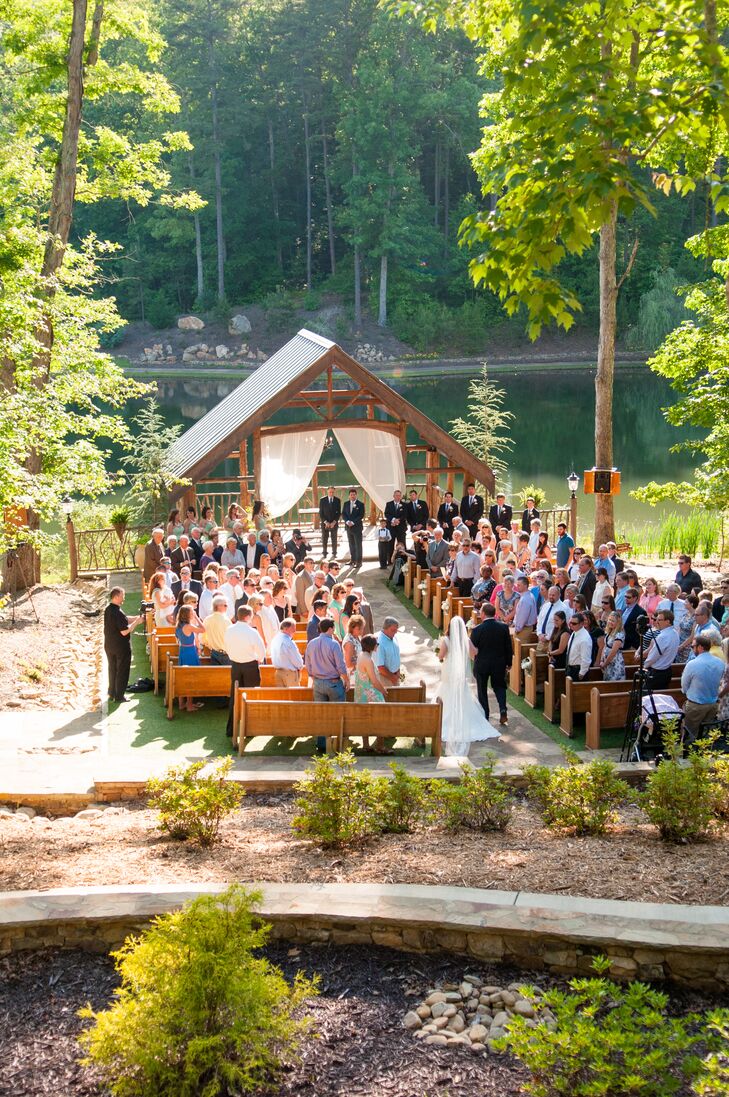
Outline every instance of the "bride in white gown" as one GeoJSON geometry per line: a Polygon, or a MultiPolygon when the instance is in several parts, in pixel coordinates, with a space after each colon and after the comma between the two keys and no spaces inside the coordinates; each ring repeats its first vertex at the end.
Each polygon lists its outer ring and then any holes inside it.
{"type": "Polygon", "coordinates": [[[460,617],[454,617],[450,623],[448,635],[442,637],[438,654],[442,664],[441,679],[436,695],[443,702],[442,735],[446,755],[467,756],[471,742],[501,737],[499,733],[486,719],[482,708],[472,692],[470,669],[470,648],[468,634],[464,620],[460,617]]]}

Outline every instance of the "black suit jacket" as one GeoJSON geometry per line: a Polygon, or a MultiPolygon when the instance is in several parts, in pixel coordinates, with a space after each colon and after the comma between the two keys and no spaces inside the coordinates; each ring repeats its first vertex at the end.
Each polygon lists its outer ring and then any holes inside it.
{"type": "Polygon", "coordinates": [[[203,542],[192,539],[190,541],[190,549],[194,552],[196,565],[198,568],[204,551],[202,543],[203,542]]]}
{"type": "Polygon", "coordinates": [[[471,505],[470,497],[467,495],[462,498],[460,506],[460,514],[465,522],[469,521],[473,522],[477,525],[478,521],[483,517],[484,511],[484,505],[482,497],[478,495],[473,496],[473,505],[471,505]]]}
{"type": "Polygon", "coordinates": [[[189,548],[184,550],[178,547],[170,554],[170,558],[172,565],[172,569],[179,574],[180,567],[187,562],[194,571],[196,566],[196,558],[193,549],[189,548]]]}
{"type": "Polygon", "coordinates": [[[184,593],[188,592],[196,594],[199,600],[202,593],[202,583],[198,580],[191,579],[189,586],[188,591],[183,591],[181,581],[173,582],[171,588],[179,606],[181,602],[183,594],[184,593]]]}
{"type": "Polygon", "coordinates": [[[319,507],[320,522],[324,523],[339,522],[341,515],[341,500],[336,496],[330,501],[327,495],[320,500],[319,507]]]}
{"type": "Polygon", "coordinates": [[[637,627],[637,621],[642,616],[646,616],[645,610],[636,602],[632,607],[630,612],[625,619],[623,627],[625,634],[624,648],[635,650],[640,646],[640,639],[637,627]]]}
{"type": "Polygon", "coordinates": [[[477,651],[474,663],[474,673],[495,668],[510,668],[513,657],[512,639],[508,626],[492,618],[484,621],[471,632],[471,642],[477,651]]]}
{"type": "Polygon", "coordinates": [[[349,521],[353,522],[352,530],[362,529],[365,511],[363,502],[357,499],[353,503],[348,499],[344,504],[342,514],[343,519],[345,523],[349,521]]]}
{"type": "Polygon", "coordinates": [[[503,526],[509,530],[513,515],[513,509],[511,505],[505,503],[501,510],[500,515],[498,505],[494,504],[489,508],[489,520],[495,533],[498,526],[503,526]]]}
{"type": "MultiPolygon", "coordinates": [[[[284,545],[285,552],[293,554],[295,558],[295,566],[303,562],[305,558],[311,551],[311,545],[304,540],[297,546],[292,538],[284,545]]],[[[260,557],[257,555],[256,566],[260,557]]]]}
{"type": "Polygon", "coordinates": [[[522,529],[524,532],[531,533],[531,521],[536,518],[540,518],[540,514],[539,510],[535,508],[525,509],[522,514],[522,529]]]}
{"type": "Polygon", "coordinates": [[[591,570],[584,576],[579,579],[577,584],[579,593],[586,599],[588,609],[590,608],[592,597],[594,593],[597,581],[595,572],[591,570]]]}
{"type": "Polygon", "coordinates": [[[387,527],[394,538],[404,542],[407,529],[407,520],[405,510],[405,505],[401,502],[397,505],[394,500],[390,500],[385,506],[384,515],[387,527]],[[398,524],[393,527],[392,523],[394,519],[399,519],[398,524]]]}
{"type": "Polygon", "coordinates": [[[427,503],[421,500],[416,500],[415,503],[409,501],[405,506],[405,513],[408,524],[412,530],[415,526],[425,527],[430,515],[427,503]]]}
{"type": "Polygon", "coordinates": [[[458,515],[458,506],[454,501],[449,505],[443,502],[440,506],[437,513],[437,518],[439,525],[444,529],[445,540],[450,540],[452,535],[453,525],[458,515]]]}

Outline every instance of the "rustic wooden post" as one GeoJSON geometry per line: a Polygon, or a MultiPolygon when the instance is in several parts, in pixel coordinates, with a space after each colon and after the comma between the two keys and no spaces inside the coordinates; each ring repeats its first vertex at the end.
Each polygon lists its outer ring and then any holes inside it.
{"type": "Polygon", "coordinates": [[[239,474],[241,478],[239,485],[239,500],[241,506],[247,508],[250,504],[250,494],[246,477],[248,473],[247,450],[247,438],[239,445],[239,474]]]}
{"type": "Polygon", "coordinates": [[[261,499],[261,493],[262,455],[262,441],[260,428],[253,431],[253,463],[254,485],[254,493],[255,499],[261,499]]]}
{"type": "Polygon", "coordinates": [[[75,533],[75,528],[70,515],[66,521],[66,532],[69,554],[69,566],[70,582],[72,583],[76,581],[78,577],[78,554],[75,533]]]}
{"type": "MultiPolygon", "coordinates": [[[[312,491],[312,508],[317,508],[318,506],[319,493],[318,478],[318,469],[315,467],[312,477],[311,489],[312,491]]],[[[313,515],[313,526],[315,529],[319,529],[319,517],[318,512],[313,515]]]]}
{"type": "MultiPolygon", "coordinates": [[[[375,525],[377,518],[377,507],[375,501],[370,497],[369,518],[370,525],[375,525]]],[[[375,420],[375,411],[373,403],[367,403],[367,420],[375,420]]]]}

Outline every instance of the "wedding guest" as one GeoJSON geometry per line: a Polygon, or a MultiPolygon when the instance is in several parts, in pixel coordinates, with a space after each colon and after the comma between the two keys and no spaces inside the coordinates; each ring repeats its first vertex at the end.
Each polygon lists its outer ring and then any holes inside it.
{"type": "Polygon", "coordinates": [[[346,624],[342,620],[342,615],[344,610],[346,598],[344,585],[338,582],[331,590],[330,600],[328,604],[328,615],[335,621],[334,636],[341,641],[344,639],[346,624]]]}
{"type": "Polygon", "coordinates": [[[569,641],[570,633],[566,616],[563,611],[556,611],[554,615],[554,621],[549,642],[549,663],[557,669],[566,669],[566,655],[567,645],[569,641]]]}
{"type": "Polygon", "coordinates": [[[535,599],[529,595],[529,580],[525,577],[521,576],[516,579],[515,587],[518,595],[513,618],[513,624],[514,636],[523,641],[532,639],[537,620],[537,607],[535,599]]]}
{"type": "Polygon", "coordinates": [[[148,582],[157,570],[161,561],[165,555],[163,546],[164,532],[163,528],[154,528],[152,532],[150,539],[145,546],[144,554],[143,577],[148,582]]]}
{"type": "Polygon", "coordinates": [[[236,687],[256,688],[260,686],[260,674],[259,665],[265,661],[265,648],[260,636],[251,623],[252,611],[249,606],[242,606],[238,609],[236,622],[225,632],[225,649],[231,661],[231,687],[226,735],[232,738],[236,687]]]}
{"type": "Polygon", "coordinates": [[[696,636],[693,642],[692,658],[687,664],[681,678],[681,688],[686,698],[684,706],[684,725],[685,737],[688,743],[693,742],[699,735],[704,724],[712,724],[717,718],[719,692],[721,688],[725,670],[725,665],[723,661],[709,652],[713,641],[708,634],[696,636]]]}
{"type": "Polygon", "coordinates": [[[204,632],[204,644],[210,651],[211,663],[218,665],[230,665],[230,659],[225,647],[225,636],[228,629],[232,627],[225,598],[219,594],[215,594],[212,600],[212,612],[203,618],[204,632]]]}
{"type": "Polygon", "coordinates": [[[703,583],[700,575],[692,568],[692,558],[685,554],[681,554],[678,559],[678,569],[676,573],[675,581],[678,585],[682,593],[688,594],[701,591],[703,587],[703,583]]]}
{"type": "Polygon", "coordinates": [[[319,635],[319,624],[327,615],[327,603],[323,598],[317,598],[312,606],[311,616],[307,624],[307,642],[310,642],[319,635]]]}
{"type": "MultiPolygon", "coordinates": [[[[361,640],[361,648],[356,665],[354,683],[354,701],[360,703],[385,703],[388,685],[382,666],[376,666],[381,657],[378,653],[380,645],[378,638],[372,635],[364,635],[361,640]]],[[[369,747],[369,738],[363,736],[363,751],[369,753],[371,748],[373,753],[380,755],[392,755],[393,751],[385,746],[383,737],[376,737],[374,749],[369,747]]]]}
{"type": "Polygon", "coordinates": [[[654,630],[644,661],[645,670],[648,671],[648,686],[652,691],[656,691],[667,688],[671,682],[672,668],[675,661],[680,641],[678,632],[674,626],[674,615],[670,610],[659,608],[656,613],[654,630]]]}
{"type": "Polygon", "coordinates": [[[470,539],[464,538],[461,550],[456,557],[452,574],[452,582],[462,596],[467,598],[470,594],[474,581],[479,578],[481,561],[479,555],[472,551],[470,539]]]}
{"type": "Polygon", "coordinates": [[[505,574],[503,580],[503,585],[502,590],[497,593],[495,597],[496,618],[500,622],[509,626],[513,623],[517,604],[519,600],[519,594],[514,587],[514,577],[510,574],[505,574]]]}
{"type": "Polygon", "coordinates": [[[552,556],[552,551],[548,541],[548,534],[543,531],[538,534],[537,544],[532,563],[537,567],[543,567],[548,563],[551,568],[552,556]]]}
{"type": "MultiPolygon", "coordinates": [[[[313,687],[314,700],[318,702],[342,702],[346,700],[346,688],[348,684],[348,674],[342,653],[341,646],[332,636],[334,624],[330,617],[319,621],[319,635],[307,644],[304,659],[310,681],[313,687]]],[[[326,738],[321,736],[316,739],[316,751],[323,754],[326,750],[326,738]]]]}
{"type": "Polygon", "coordinates": [[[277,685],[286,688],[295,687],[300,684],[300,672],[303,667],[304,662],[296,644],[294,638],[296,623],[293,618],[285,618],[281,621],[279,631],[272,639],[270,647],[270,654],[271,662],[276,671],[275,678],[277,685]]]}
{"type": "Polygon", "coordinates": [[[574,541],[567,531],[567,525],[563,522],[557,523],[557,540],[555,548],[556,567],[568,569],[572,564],[575,545],[574,541]]]}
{"type": "MultiPolygon", "coordinates": [[[[218,594],[218,583],[217,578],[213,573],[208,573],[204,576],[203,583],[203,589],[199,601],[199,615],[203,623],[208,616],[214,612],[214,602],[216,597],[220,597],[218,594]]],[[[224,596],[222,601],[225,602],[224,596]]]]}
{"type": "Polygon", "coordinates": [[[589,632],[586,627],[587,619],[583,613],[575,613],[568,624],[571,634],[567,646],[565,655],[567,675],[576,681],[585,679],[592,663],[593,651],[593,642],[589,632]]]}
{"type": "Polygon", "coordinates": [[[604,642],[600,659],[599,666],[603,673],[604,680],[610,681],[625,679],[625,666],[622,652],[625,640],[625,635],[622,624],[622,615],[617,611],[613,611],[608,615],[605,630],[604,642]]]}
{"type": "Polygon", "coordinates": [[[344,634],[348,633],[349,623],[353,616],[362,616],[365,622],[364,616],[360,613],[361,605],[360,595],[352,593],[345,596],[343,609],[340,617],[341,625],[344,634]]]}
{"type": "MultiPolygon", "coordinates": [[[[204,630],[192,606],[184,605],[180,608],[175,634],[179,647],[178,666],[200,666],[200,659],[197,644],[197,638],[204,630]]],[[[189,713],[201,708],[202,704],[194,701],[192,696],[180,697],[179,702],[180,709],[186,708],[189,713]]]]}
{"type": "Polygon", "coordinates": [[[381,630],[377,638],[377,668],[379,676],[389,686],[400,686],[401,655],[396,636],[399,629],[399,622],[394,617],[386,616],[383,622],[381,630]]]}
{"type": "Polygon", "coordinates": [[[353,685],[355,669],[358,657],[361,650],[361,639],[364,634],[365,620],[360,614],[353,614],[348,620],[346,634],[342,644],[342,652],[349,676],[350,684],[353,685]]]}
{"type": "Polygon", "coordinates": [[[167,585],[165,574],[157,571],[150,580],[150,599],[154,608],[154,625],[158,628],[171,626],[176,600],[171,587],[167,585]]]}

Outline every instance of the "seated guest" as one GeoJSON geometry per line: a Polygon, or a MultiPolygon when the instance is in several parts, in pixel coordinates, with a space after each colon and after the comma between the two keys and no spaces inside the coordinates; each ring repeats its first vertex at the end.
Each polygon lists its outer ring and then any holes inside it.
{"type": "Polygon", "coordinates": [[[446,566],[446,577],[448,580],[450,587],[455,587],[454,574],[455,562],[459,549],[457,545],[451,543],[448,550],[448,562],[446,566]]]}
{"type": "Polygon", "coordinates": [[[669,609],[658,609],[655,618],[655,629],[644,660],[644,666],[648,674],[648,687],[654,691],[664,689],[669,686],[672,672],[672,666],[675,661],[680,641],[679,635],[674,625],[674,615],[669,609]]]}
{"type": "Polygon", "coordinates": [[[327,562],[326,575],[326,584],[331,591],[333,588],[340,580],[341,564],[336,560],[331,560],[327,562]]]}
{"type": "Polygon", "coordinates": [[[470,595],[473,584],[480,574],[480,558],[478,554],[472,551],[470,539],[464,538],[462,544],[462,549],[458,553],[455,560],[452,576],[453,585],[457,588],[462,597],[466,597],[470,595]]]}
{"type": "Polygon", "coordinates": [[[678,559],[678,570],[676,574],[675,581],[678,585],[682,593],[687,594],[701,591],[703,587],[703,583],[700,575],[692,568],[692,558],[685,554],[681,554],[678,559]]]}
{"type": "Polygon", "coordinates": [[[307,614],[307,608],[305,600],[305,590],[313,583],[314,565],[313,557],[307,556],[303,561],[295,566],[295,601],[297,613],[301,616],[307,614]]]}
{"type": "Polygon", "coordinates": [[[692,742],[699,737],[702,725],[712,723],[717,719],[718,698],[725,668],[724,661],[710,653],[712,640],[708,634],[695,636],[692,646],[692,658],[686,665],[681,678],[681,688],[686,697],[684,708],[684,719],[685,741],[692,742]]]}
{"type": "Polygon", "coordinates": [[[587,601],[584,596],[577,592],[573,595],[573,608],[574,612],[582,612],[584,613],[588,611],[587,601]]]}
{"type": "Polygon", "coordinates": [[[236,687],[256,688],[260,686],[260,672],[259,665],[265,661],[265,648],[258,633],[251,623],[252,611],[249,606],[241,606],[237,612],[236,622],[225,632],[225,649],[231,661],[231,689],[226,734],[232,738],[236,687]]]}
{"type": "Polygon", "coordinates": [[[321,598],[317,598],[311,607],[312,613],[307,625],[307,642],[309,642],[319,635],[319,622],[326,617],[327,605],[326,601],[321,598]]]}
{"type": "Polygon", "coordinates": [[[564,612],[557,610],[554,615],[554,621],[549,641],[549,664],[557,669],[566,669],[566,651],[570,636],[567,620],[564,612]]]}
{"type": "Polygon", "coordinates": [[[192,579],[192,572],[190,564],[184,564],[180,569],[180,576],[178,581],[172,584],[172,592],[176,599],[178,604],[181,604],[182,599],[182,595],[188,592],[192,592],[199,598],[202,593],[202,583],[198,580],[192,579]]]}
{"type": "Polygon", "coordinates": [[[211,573],[207,573],[203,580],[203,589],[199,601],[199,607],[198,611],[201,619],[204,622],[208,616],[214,612],[214,602],[216,597],[221,598],[227,607],[224,596],[218,595],[218,584],[217,577],[211,573]]]}
{"type": "Polygon", "coordinates": [[[519,520],[515,518],[511,520],[509,535],[512,545],[512,549],[515,553],[518,547],[519,539],[519,535],[523,532],[519,520]]]}
{"type": "Polygon", "coordinates": [[[571,582],[578,583],[580,576],[580,572],[579,565],[581,560],[586,554],[584,549],[578,546],[573,551],[573,557],[572,562],[568,567],[568,574],[571,582]]]}
{"type": "Polygon", "coordinates": [[[296,645],[294,638],[296,623],[293,618],[288,617],[281,621],[279,630],[272,640],[270,646],[270,656],[271,662],[275,669],[275,680],[277,685],[286,688],[297,687],[300,683],[300,672],[304,664],[303,659],[296,645]]]}
{"type": "Polygon", "coordinates": [[[222,554],[220,562],[225,566],[231,568],[241,568],[245,567],[246,561],[244,554],[238,546],[238,542],[236,537],[232,535],[227,538],[226,547],[222,554]]]}

